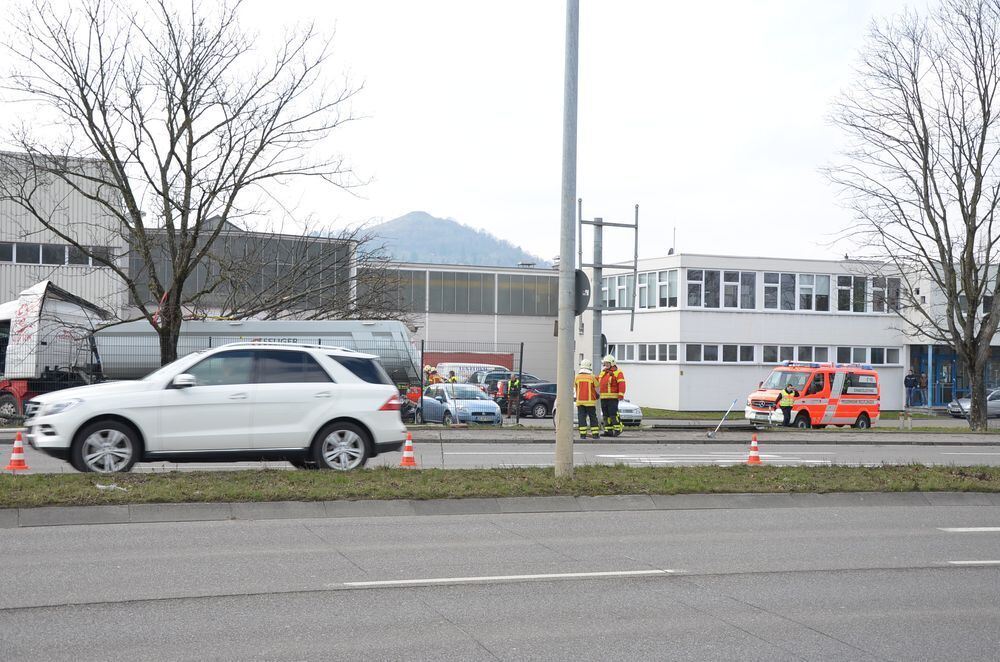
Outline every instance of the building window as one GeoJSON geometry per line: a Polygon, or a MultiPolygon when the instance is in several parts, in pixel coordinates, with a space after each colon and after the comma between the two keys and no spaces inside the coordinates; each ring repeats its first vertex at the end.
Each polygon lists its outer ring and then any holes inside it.
{"type": "Polygon", "coordinates": [[[872,277],[872,312],[879,313],[886,313],[886,277],[872,277]]]}
{"type": "Polygon", "coordinates": [[[751,310],[756,309],[756,272],[741,272],[740,276],[741,294],[740,308],[747,309],[751,310]]]}
{"type": "Polygon", "coordinates": [[[776,363],[786,361],[794,361],[795,346],[785,346],[763,345],[763,363],[776,363]]]}
{"type": "MultiPolygon", "coordinates": [[[[865,313],[867,308],[867,278],[862,276],[837,276],[838,302],[838,311],[865,313]]],[[[882,295],[884,302],[884,286],[883,284],[882,295]]]]}
{"type": "Polygon", "coordinates": [[[13,262],[13,243],[0,243],[0,262],[13,262]]]}
{"type": "Polygon", "coordinates": [[[814,295],[815,311],[830,311],[830,276],[826,275],[815,275],[814,295]]]}
{"type": "Polygon", "coordinates": [[[690,362],[700,362],[702,359],[702,345],[698,344],[686,344],[686,360],[690,362]]]}
{"type": "Polygon", "coordinates": [[[798,356],[797,360],[800,361],[809,362],[813,361],[813,347],[809,346],[798,346],[798,356]]]}
{"type": "Polygon", "coordinates": [[[112,257],[111,254],[111,249],[108,247],[101,247],[93,246],[88,248],[92,257],[92,266],[98,267],[99,266],[107,266],[107,263],[111,262],[112,257]]]}
{"type": "Polygon", "coordinates": [[[723,274],[723,307],[728,308],[737,308],[739,305],[739,272],[735,271],[725,271],[723,274]]]}
{"type": "Polygon", "coordinates": [[[814,347],[814,360],[817,362],[829,362],[829,347],[814,347]]]}
{"type": "Polygon", "coordinates": [[[861,347],[856,347],[852,349],[852,361],[855,363],[865,363],[867,359],[867,348],[861,347]]]}
{"type": "Polygon", "coordinates": [[[721,275],[719,271],[708,270],[704,272],[704,307],[711,308],[720,308],[720,292],[721,282],[720,284],[721,275]]]}
{"type": "Polygon", "coordinates": [[[651,280],[655,282],[656,273],[646,274],[638,274],[637,294],[638,300],[638,307],[641,309],[655,307],[656,302],[652,292],[653,288],[649,286],[651,280]]]}
{"type": "Polygon", "coordinates": [[[722,361],[727,363],[744,362],[753,362],[754,358],[754,347],[751,345],[722,345],[722,361]]]}
{"type": "Polygon", "coordinates": [[[719,345],[703,345],[703,361],[719,361],[719,345]]]}
{"type": "Polygon", "coordinates": [[[778,347],[770,345],[763,345],[763,363],[778,363],[778,347]]]}
{"type": "Polygon", "coordinates": [[[815,276],[810,274],[799,274],[799,310],[813,310],[814,306],[814,290],[815,276]]]}
{"type": "Polygon", "coordinates": [[[66,263],[66,247],[61,245],[42,244],[41,249],[41,263],[49,265],[62,265],[66,263]]]}
{"type": "Polygon", "coordinates": [[[677,278],[678,274],[677,270],[672,270],[668,271],[661,271],[658,275],[658,287],[659,307],[665,307],[676,308],[678,305],[678,285],[677,278]]]}
{"type": "Polygon", "coordinates": [[[703,283],[704,275],[702,270],[692,269],[687,269],[687,305],[690,307],[701,307],[703,296],[703,283]]]}
{"type": "Polygon", "coordinates": [[[15,245],[15,262],[25,264],[40,264],[40,259],[41,245],[36,243],[19,243],[15,245]]]}
{"type": "Polygon", "coordinates": [[[851,347],[837,347],[836,354],[837,359],[836,360],[837,363],[851,363],[851,347]]]}
{"type": "Polygon", "coordinates": [[[67,264],[74,265],[89,265],[90,259],[88,254],[78,247],[74,246],[68,246],[68,253],[67,264]]]}
{"type": "MultiPolygon", "coordinates": [[[[558,312],[558,279],[550,276],[543,276],[512,274],[499,274],[497,278],[498,314],[537,316],[556,316],[558,312]]],[[[492,278],[485,274],[452,273],[431,271],[430,276],[430,299],[429,312],[492,312],[492,278]],[[478,288],[480,292],[474,297],[479,303],[479,310],[472,310],[469,288],[478,288]]]]}
{"type": "Polygon", "coordinates": [[[660,361],[666,361],[668,360],[667,344],[660,344],[656,347],[658,347],[658,351],[657,360],[660,361]]]}
{"type": "Polygon", "coordinates": [[[795,310],[795,296],[796,274],[765,272],[764,277],[764,307],[768,309],[795,310]]]}
{"type": "Polygon", "coordinates": [[[623,346],[624,352],[624,360],[629,361],[635,361],[635,344],[627,344],[623,346]]]}
{"type": "Polygon", "coordinates": [[[889,312],[897,312],[900,310],[901,288],[901,279],[897,278],[888,278],[887,281],[888,288],[887,295],[887,301],[889,312]]]}
{"type": "Polygon", "coordinates": [[[612,276],[602,279],[602,303],[604,308],[609,309],[629,309],[632,305],[635,280],[632,275],[622,275],[618,276],[612,276]]]}
{"type": "Polygon", "coordinates": [[[723,308],[736,308],[751,309],[755,308],[755,288],[756,272],[723,271],[723,308]]]}
{"type": "Polygon", "coordinates": [[[678,346],[675,344],[668,344],[668,361],[678,361],[678,346]]]}
{"type": "Polygon", "coordinates": [[[790,346],[779,346],[779,361],[794,361],[794,347],[790,346]]]}
{"type": "Polygon", "coordinates": [[[885,364],[885,349],[880,347],[871,347],[870,350],[870,363],[880,365],[885,364]]]}
{"type": "Polygon", "coordinates": [[[607,354],[613,356],[617,359],[618,357],[617,348],[619,347],[615,344],[608,344],[606,348],[607,354]]]}
{"type": "Polygon", "coordinates": [[[886,348],[886,364],[900,364],[900,350],[897,348],[886,348]]]}

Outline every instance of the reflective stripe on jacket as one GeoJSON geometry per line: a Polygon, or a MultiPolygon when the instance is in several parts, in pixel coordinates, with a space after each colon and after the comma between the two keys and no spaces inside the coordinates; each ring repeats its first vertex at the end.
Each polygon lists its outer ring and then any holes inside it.
{"type": "Polygon", "coordinates": [[[599,390],[601,399],[624,399],[625,391],[626,386],[623,372],[616,367],[611,370],[601,370],[599,381],[599,390]]]}
{"type": "Polygon", "coordinates": [[[590,406],[596,405],[598,394],[599,385],[597,380],[592,373],[580,373],[576,375],[574,387],[575,400],[577,405],[590,406]]]}

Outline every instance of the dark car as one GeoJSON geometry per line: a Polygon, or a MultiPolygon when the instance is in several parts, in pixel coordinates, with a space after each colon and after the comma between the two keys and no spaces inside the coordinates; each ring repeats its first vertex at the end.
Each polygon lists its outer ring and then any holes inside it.
{"type": "MultiPolygon", "coordinates": [[[[497,383],[501,381],[507,381],[517,374],[510,371],[504,370],[502,371],[481,371],[473,374],[469,379],[469,383],[473,383],[485,388],[487,393],[491,396],[496,396],[497,390],[497,383]]],[[[521,373],[521,385],[544,382],[543,379],[527,373],[521,373]]]]}
{"type": "Polygon", "coordinates": [[[536,418],[544,418],[550,415],[554,408],[556,395],[556,383],[543,382],[530,384],[523,387],[520,408],[521,416],[530,416],[536,418]]]}

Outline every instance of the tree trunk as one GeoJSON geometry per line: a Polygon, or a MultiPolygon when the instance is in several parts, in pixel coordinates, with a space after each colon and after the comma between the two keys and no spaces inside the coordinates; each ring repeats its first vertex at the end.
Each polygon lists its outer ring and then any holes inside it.
{"type": "Polygon", "coordinates": [[[966,360],[963,356],[962,361],[969,381],[971,402],[967,413],[970,427],[974,431],[985,431],[987,427],[987,411],[986,394],[984,374],[985,366],[977,357],[971,360],[966,360]]]}
{"type": "Polygon", "coordinates": [[[160,346],[161,366],[177,360],[177,348],[182,320],[183,320],[179,302],[175,301],[173,295],[168,297],[160,311],[160,322],[158,331],[160,346]]]}

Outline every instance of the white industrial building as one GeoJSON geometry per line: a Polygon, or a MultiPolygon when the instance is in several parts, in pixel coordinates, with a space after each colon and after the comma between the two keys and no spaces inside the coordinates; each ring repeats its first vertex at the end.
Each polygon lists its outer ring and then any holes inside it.
{"type": "MultiPolygon", "coordinates": [[[[903,332],[904,325],[895,310],[900,302],[900,280],[872,275],[871,266],[850,260],[833,261],[687,254],[640,260],[636,277],[630,272],[608,273],[601,284],[603,330],[610,354],[615,355],[626,376],[631,400],[641,405],[676,410],[725,410],[736,399],[736,410],[742,409],[747,397],[778,363],[785,360],[871,363],[880,375],[882,408],[892,410],[904,407],[903,378],[909,368],[927,375],[931,405],[941,406],[963,391],[965,381],[952,348],[918,343],[903,332]],[[636,300],[633,329],[631,300],[636,300]]],[[[590,357],[592,317],[588,312],[583,319],[583,334],[577,338],[578,357],[590,357]]],[[[994,347],[986,383],[1000,386],[1000,347],[994,347]]]]}

